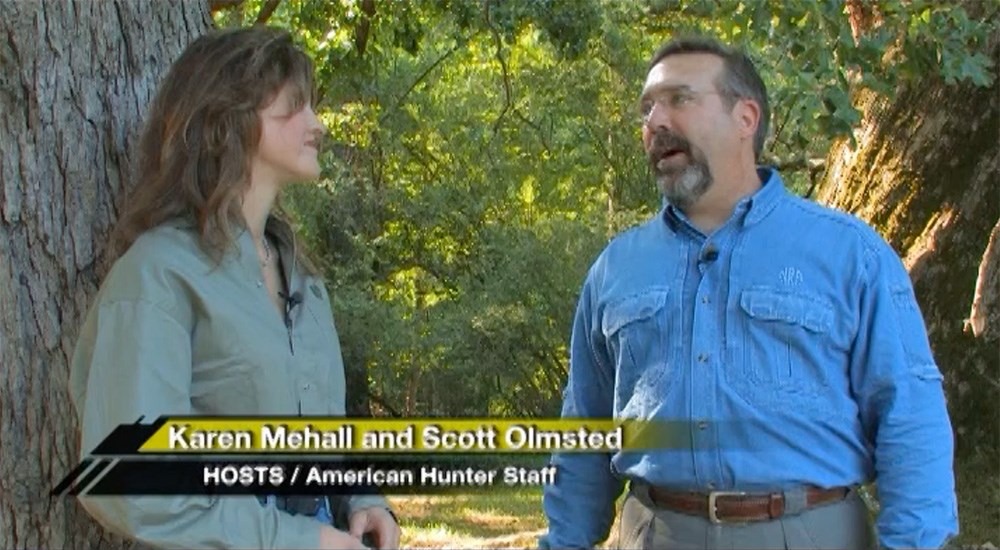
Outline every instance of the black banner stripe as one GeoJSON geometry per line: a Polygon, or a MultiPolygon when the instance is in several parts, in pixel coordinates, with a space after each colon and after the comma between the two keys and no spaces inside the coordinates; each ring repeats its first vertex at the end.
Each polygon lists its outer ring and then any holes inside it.
{"type": "Polygon", "coordinates": [[[544,457],[501,460],[464,457],[413,457],[409,460],[375,458],[320,461],[241,460],[236,461],[172,459],[158,460],[117,459],[112,468],[85,492],[89,495],[336,495],[357,494],[463,494],[491,492],[504,489],[537,488],[555,481],[557,469],[548,465],[544,457]]]}
{"type": "Polygon", "coordinates": [[[82,460],[79,465],[68,474],[63,479],[50,493],[50,495],[59,496],[86,470],[91,466],[94,461],[88,458],[82,460]]]}
{"type": "Polygon", "coordinates": [[[136,423],[119,425],[92,451],[90,455],[124,455],[137,454],[139,448],[157,431],[166,423],[168,417],[161,417],[151,424],[144,424],[136,423]]]}
{"type": "Polygon", "coordinates": [[[81,493],[82,491],[110,467],[113,461],[98,458],[96,461],[95,467],[88,472],[68,493],[70,495],[76,495],[81,493]]]}

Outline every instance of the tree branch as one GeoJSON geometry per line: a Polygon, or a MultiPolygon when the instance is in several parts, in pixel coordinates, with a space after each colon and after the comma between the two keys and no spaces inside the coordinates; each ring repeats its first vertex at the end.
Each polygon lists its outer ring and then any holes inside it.
{"type": "Polygon", "coordinates": [[[365,52],[369,36],[371,22],[374,17],[376,9],[374,0],[362,0],[360,7],[363,14],[354,30],[355,47],[359,57],[363,57],[365,52]]]}
{"type": "Polygon", "coordinates": [[[266,23],[275,11],[281,0],[268,0],[262,7],[254,23],[256,25],[260,25],[266,23]]]}
{"type": "Polygon", "coordinates": [[[503,119],[512,105],[511,95],[511,88],[508,70],[506,63],[502,55],[502,39],[498,30],[494,27],[490,17],[489,7],[491,2],[488,0],[484,3],[486,22],[494,39],[496,49],[495,56],[501,66],[505,99],[504,106],[494,123],[492,129],[493,136],[494,138],[503,119]]]}
{"type": "Polygon", "coordinates": [[[513,111],[514,115],[520,120],[526,124],[535,131],[546,153],[551,153],[549,145],[540,127],[521,113],[520,109],[515,108],[513,111]]]}
{"type": "Polygon", "coordinates": [[[401,96],[397,100],[391,108],[387,110],[380,118],[380,122],[384,122],[390,114],[400,108],[406,98],[428,75],[446,59],[452,55],[465,41],[459,40],[452,48],[436,60],[421,73],[401,96]]]}
{"type": "Polygon", "coordinates": [[[825,167],[825,159],[819,158],[798,157],[782,161],[775,159],[772,165],[781,172],[792,172],[807,169],[810,171],[819,170],[825,167]]]}
{"type": "Polygon", "coordinates": [[[553,354],[550,349],[541,348],[533,354],[538,362],[543,363],[542,371],[550,390],[557,392],[562,388],[563,382],[566,378],[568,374],[558,357],[553,354]],[[546,367],[544,363],[549,363],[552,367],[551,369],[546,367]],[[552,370],[559,371],[553,374],[552,370]]]}
{"type": "Polygon", "coordinates": [[[221,11],[235,8],[243,4],[246,0],[210,0],[208,1],[210,12],[213,14],[219,11],[221,11]]]}
{"type": "Polygon", "coordinates": [[[772,136],[772,141],[771,150],[774,150],[778,145],[782,144],[781,135],[787,122],[790,117],[790,112],[792,108],[792,102],[787,102],[787,108],[777,127],[772,136]]]}
{"type": "Polygon", "coordinates": [[[438,173],[437,166],[441,166],[441,162],[431,151],[426,151],[426,155],[430,158],[430,163],[423,153],[421,153],[409,144],[401,140],[400,141],[401,146],[429,172],[432,180],[436,180],[438,177],[438,173]]]}
{"type": "Polygon", "coordinates": [[[370,400],[374,402],[381,407],[388,411],[391,416],[398,418],[404,416],[396,409],[387,403],[383,397],[372,389],[366,386],[365,390],[370,400]]]}
{"type": "Polygon", "coordinates": [[[589,123],[585,123],[584,125],[589,136],[596,145],[598,150],[611,169],[616,172],[618,171],[607,148],[600,138],[598,137],[589,123]]]}
{"type": "Polygon", "coordinates": [[[803,170],[807,170],[810,180],[810,186],[802,198],[811,198],[819,184],[819,176],[825,168],[825,159],[816,158],[799,157],[783,161],[774,160],[771,164],[780,172],[794,172],[803,170]]]}
{"type": "Polygon", "coordinates": [[[1000,324],[1000,315],[996,306],[1000,299],[1000,294],[998,290],[1000,278],[1000,219],[998,219],[991,232],[987,247],[983,255],[978,271],[974,296],[969,316],[965,321],[964,332],[970,332],[977,338],[985,337],[989,332],[995,332],[1000,324]]]}

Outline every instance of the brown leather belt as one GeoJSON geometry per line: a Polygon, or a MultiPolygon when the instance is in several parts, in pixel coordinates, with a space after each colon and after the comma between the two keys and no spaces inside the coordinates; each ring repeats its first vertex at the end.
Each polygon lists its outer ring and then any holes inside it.
{"type": "MultiPolygon", "coordinates": [[[[782,517],[785,513],[785,496],[783,492],[765,493],[749,493],[730,491],[714,491],[709,493],[689,492],[681,492],[650,486],[649,494],[653,503],[662,508],[681,513],[707,518],[713,523],[733,522],[738,523],[773,520],[782,517]]],[[[846,487],[823,489],[811,486],[805,489],[805,504],[806,508],[844,499],[850,490],[846,487]]]]}

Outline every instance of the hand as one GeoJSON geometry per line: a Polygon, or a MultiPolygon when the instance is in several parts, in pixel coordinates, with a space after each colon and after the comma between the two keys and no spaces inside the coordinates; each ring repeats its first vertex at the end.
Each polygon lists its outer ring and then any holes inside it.
{"type": "Polygon", "coordinates": [[[367,547],[356,537],[327,525],[321,525],[320,530],[320,535],[319,548],[323,550],[339,550],[343,549],[356,550],[367,550],[367,547]]]}
{"type": "Polygon", "coordinates": [[[349,529],[352,536],[360,539],[365,533],[373,533],[377,549],[394,549],[399,547],[401,531],[394,518],[387,509],[377,506],[373,507],[363,508],[352,513],[349,519],[349,529]]]}

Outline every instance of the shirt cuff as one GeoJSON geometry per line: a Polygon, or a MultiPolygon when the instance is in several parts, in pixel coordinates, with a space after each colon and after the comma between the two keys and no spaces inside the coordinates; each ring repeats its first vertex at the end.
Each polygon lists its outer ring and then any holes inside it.
{"type": "Polygon", "coordinates": [[[398,519],[392,510],[385,498],[379,495],[355,495],[348,498],[346,505],[348,518],[355,512],[366,508],[379,507],[387,510],[398,525],[398,519]]]}

